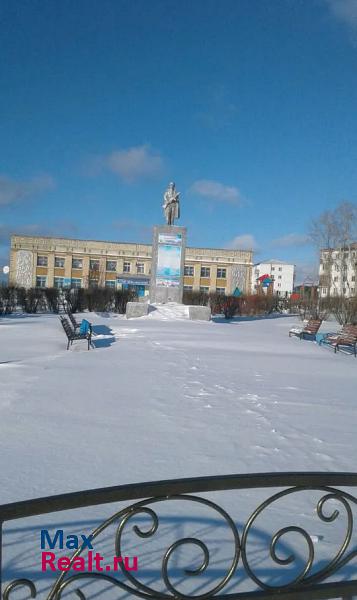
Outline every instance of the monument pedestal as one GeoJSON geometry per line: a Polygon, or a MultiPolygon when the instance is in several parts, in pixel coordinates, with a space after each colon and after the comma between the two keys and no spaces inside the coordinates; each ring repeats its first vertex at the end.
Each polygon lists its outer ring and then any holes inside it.
{"type": "Polygon", "coordinates": [[[155,226],[153,232],[152,255],[152,261],[150,287],[150,303],[162,303],[173,302],[182,303],[185,254],[187,231],[185,227],[181,227],[170,225],[155,226]]]}

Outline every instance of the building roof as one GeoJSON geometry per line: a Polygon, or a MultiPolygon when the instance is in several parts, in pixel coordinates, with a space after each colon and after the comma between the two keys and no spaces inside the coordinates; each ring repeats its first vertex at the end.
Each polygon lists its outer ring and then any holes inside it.
{"type": "MultiPolygon", "coordinates": [[[[85,239],[65,237],[52,235],[51,236],[15,233],[10,236],[11,243],[14,238],[21,238],[55,240],[70,242],[95,243],[112,244],[121,244],[135,246],[143,246],[152,247],[152,243],[142,242],[128,242],[120,240],[103,240],[85,239]]],[[[202,251],[206,250],[234,255],[241,253],[249,254],[253,254],[252,250],[233,248],[219,248],[213,247],[191,246],[186,245],[186,250],[202,251]]]]}
{"type": "Polygon", "coordinates": [[[262,260],[257,263],[254,264],[254,266],[258,266],[262,264],[270,264],[279,265],[296,266],[292,263],[290,263],[283,261],[275,259],[271,259],[267,260],[262,260]]]}

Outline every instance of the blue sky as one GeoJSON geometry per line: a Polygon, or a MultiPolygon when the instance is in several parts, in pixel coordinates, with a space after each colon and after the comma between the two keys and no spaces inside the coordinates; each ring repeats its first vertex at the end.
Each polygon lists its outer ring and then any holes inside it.
{"type": "Polygon", "coordinates": [[[10,232],[17,232],[109,240],[150,242],[152,225],[162,223],[162,195],[169,181],[174,180],[181,195],[181,225],[187,226],[189,245],[216,247],[255,247],[255,259],[276,258],[297,263],[300,278],[312,272],[317,255],[306,239],[309,221],[325,209],[332,208],[343,200],[357,202],[357,0],[70,0],[22,1],[2,0],[0,11],[0,265],[6,264],[10,232]]]}

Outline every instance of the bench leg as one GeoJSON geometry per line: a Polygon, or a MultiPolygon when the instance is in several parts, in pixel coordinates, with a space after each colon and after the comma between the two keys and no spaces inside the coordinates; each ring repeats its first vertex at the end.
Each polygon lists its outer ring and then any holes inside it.
{"type": "Polygon", "coordinates": [[[68,340],[67,347],[67,352],[69,350],[70,340],[68,340]]]}

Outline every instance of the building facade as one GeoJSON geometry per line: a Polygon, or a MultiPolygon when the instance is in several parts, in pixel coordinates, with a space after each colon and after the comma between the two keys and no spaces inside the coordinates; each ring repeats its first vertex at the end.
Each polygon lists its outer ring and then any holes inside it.
{"type": "MultiPolygon", "coordinates": [[[[11,239],[9,284],[26,287],[78,287],[103,286],[117,289],[121,287],[135,288],[140,296],[148,295],[150,280],[152,247],[148,244],[112,242],[45,237],[13,235],[11,239]]],[[[252,267],[252,251],[187,247],[185,256],[184,279],[184,289],[231,295],[237,288],[244,293],[249,293],[252,267]]]]}
{"type": "Polygon", "coordinates": [[[263,277],[267,275],[267,281],[271,281],[270,286],[272,293],[282,297],[289,297],[293,293],[295,272],[295,265],[276,260],[269,260],[253,265],[252,272],[251,291],[254,295],[258,290],[262,288],[262,281],[264,287],[264,281],[263,277]]]}
{"type": "Polygon", "coordinates": [[[357,243],[353,243],[348,248],[336,249],[323,249],[320,253],[319,278],[319,296],[323,298],[331,296],[335,296],[352,297],[356,295],[357,290],[356,286],[357,270],[357,243]]]}

